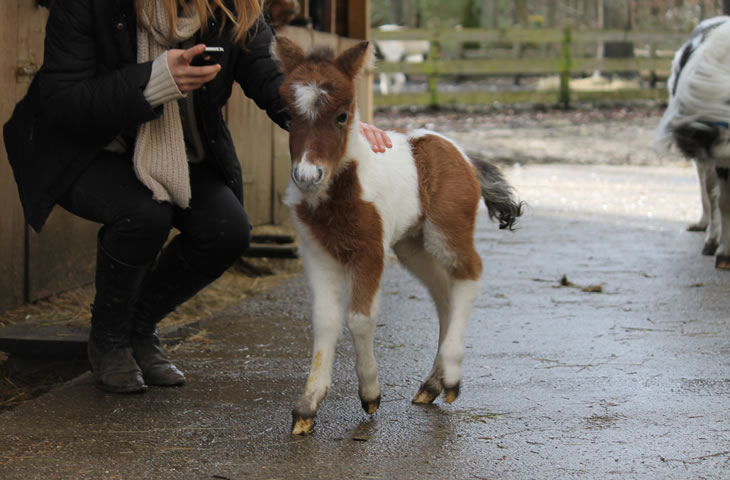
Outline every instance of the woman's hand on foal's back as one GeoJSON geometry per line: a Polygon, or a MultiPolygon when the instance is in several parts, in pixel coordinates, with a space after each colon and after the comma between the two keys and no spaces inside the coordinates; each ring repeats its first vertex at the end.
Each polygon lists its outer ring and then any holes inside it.
{"type": "Polygon", "coordinates": [[[389,137],[385,131],[381,130],[374,126],[363,122],[360,122],[360,128],[361,134],[367,139],[370,144],[373,151],[377,153],[382,153],[386,151],[386,149],[392,147],[392,143],[389,137]]]}
{"type": "Polygon", "coordinates": [[[190,64],[196,55],[203,53],[205,49],[205,44],[199,44],[187,49],[172,49],[167,51],[167,59],[170,72],[179,90],[183,93],[199,89],[206,83],[214,79],[222,68],[218,64],[202,66],[191,66],[190,64]]]}

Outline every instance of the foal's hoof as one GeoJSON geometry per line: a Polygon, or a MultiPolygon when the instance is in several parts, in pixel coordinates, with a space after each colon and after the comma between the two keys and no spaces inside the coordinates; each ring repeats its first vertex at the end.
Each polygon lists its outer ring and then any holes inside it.
{"type": "Polygon", "coordinates": [[[699,223],[694,223],[696,224],[691,224],[687,226],[687,231],[694,232],[702,232],[706,231],[707,227],[707,224],[699,223]]]}
{"type": "Polygon", "coordinates": [[[458,382],[455,386],[451,387],[445,387],[444,396],[444,401],[449,404],[455,401],[459,395],[460,389],[460,385],[458,382]]]}
{"type": "Polygon", "coordinates": [[[306,435],[314,433],[314,417],[304,418],[299,418],[294,415],[293,420],[291,434],[294,435],[306,435]]]}
{"type": "Polygon", "coordinates": [[[412,404],[431,404],[438,397],[442,390],[437,389],[427,383],[422,386],[412,400],[412,404]]]}
{"type": "Polygon", "coordinates": [[[718,247],[718,243],[715,241],[707,241],[704,245],[702,251],[702,255],[708,256],[712,256],[716,254],[715,253],[718,247]]]}
{"type": "Polygon", "coordinates": [[[378,409],[380,405],[381,399],[380,394],[376,399],[371,401],[367,401],[362,399],[361,400],[362,407],[365,412],[370,415],[375,414],[378,409]]]}
{"type": "Polygon", "coordinates": [[[716,257],[716,261],[715,266],[717,269],[730,270],[730,255],[719,255],[717,256],[716,257]]]}

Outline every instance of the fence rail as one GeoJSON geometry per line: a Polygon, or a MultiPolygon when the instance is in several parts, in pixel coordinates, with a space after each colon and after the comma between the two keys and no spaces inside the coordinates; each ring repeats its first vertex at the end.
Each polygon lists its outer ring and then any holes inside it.
{"type": "Polygon", "coordinates": [[[405,29],[394,31],[373,31],[374,41],[389,40],[428,40],[430,45],[429,54],[423,63],[379,61],[376,68],[377,72],[390,73],[401,72],[406,74],[426,76],[428,92],[412,93],[378,94],[374,96],[374,106],[471,104],[491,103],[556,102],[567,104],[573,100],[650,99],[666,99],[666,88],[656,88],[656,81],[669,76],[672,54],[687,38],[687,32],[548,29],[515,28],[508,30],[465,29],[405,29]],[[561,83],[556,92],[542,91],[469,92],[446,92],[439,90],[439,82],[444,76],[461,76],[560,75],[561,83]],[[650,82],[650,88],[616,91],[575,91],[570,88],[570,77],[590,74],[597,70],[603,72],[635,72],[650,82]],[[631,42],[635,49],[635,56],[623,58],[607,58],[598,54],[599,46],[611,42],[631,42]],[[464,44],[471,44],[471,49],[464,49],[464,44]]]}

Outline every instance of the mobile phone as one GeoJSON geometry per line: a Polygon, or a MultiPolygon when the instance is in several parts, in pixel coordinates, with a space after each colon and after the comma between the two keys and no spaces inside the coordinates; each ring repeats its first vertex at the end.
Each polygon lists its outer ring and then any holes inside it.
{"type": "Polygon", "coordinates": [[[216,64],[224,52],[224,48],[222,47],[208,46],[210,47],[206,47],[204,52],[194,57],[190,64],[192,66],[199,66],[212,65],[216,64]]]}

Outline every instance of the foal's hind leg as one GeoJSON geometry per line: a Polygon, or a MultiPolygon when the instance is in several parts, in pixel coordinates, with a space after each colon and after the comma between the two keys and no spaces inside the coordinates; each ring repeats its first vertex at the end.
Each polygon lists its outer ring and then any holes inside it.
{"type": "Polygon", "coordinates": [[[439,229],[435,224],[432,229],[427,222],[425,230],[424,244],[426,251],[442,264],[449,276],[448,307],[446,330],[443,334],[438,353],[437,360],[440,369],[445,401],[450,404],[458,397],[462,371],[465,332],[474,301],[479,294],[482,269],[481,259],[474,247],[473,233],[474,224],[467,226],[461,231],[448,230],[443,228],[439,229]]]}
{"type": "Polygon", "coordinates": [[[381,392],[377,377],[377,365],[373,350],[373,340],[379,301],[380,282],[384,268],[384,254],[377,255],[371,251],[367,258],[355,260],[351,266],[351,279],[352,291],[347,316],[347,325],[352,337],[356,355],[356,371],[359,383],[359,395],[363,409],[369,414],[374,414],[380,406],[381,392]]]}
{"type": "MultiPolygon", "coordinates": [[[[449,302],[449,278],[444,268],[438,263],[434,257],[425,252],[421,240],[410,239],[402,241],[395,245],[394,250],[402,265],[424,284],[435,304],[439,320],[439,338],[438,345],[440,349],[448,324],[449,302]]],[[[442,375],[438,351],[430,374],[420,387],[412,402],[418,404],[426,404],[431,403],[439,396],[443,389],[442,380],[442,375]]]]}

